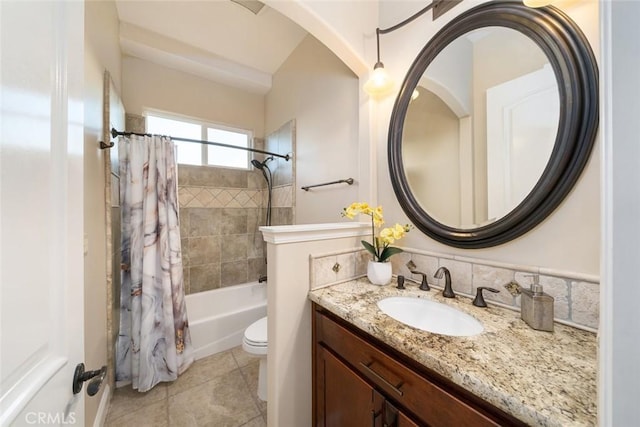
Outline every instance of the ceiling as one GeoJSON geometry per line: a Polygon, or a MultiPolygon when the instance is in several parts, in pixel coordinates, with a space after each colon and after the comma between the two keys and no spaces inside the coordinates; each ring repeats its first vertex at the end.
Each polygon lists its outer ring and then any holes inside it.
{"type": "Polygon", "coordinates": [[[229,0],[115,0],[120,21],[120,43],[123,54],[133,56],[255,93],[266,93],[270,89],[272,76],[307,34],[302,28],[266,5],[256,14],[241,5],[229,0]]]}

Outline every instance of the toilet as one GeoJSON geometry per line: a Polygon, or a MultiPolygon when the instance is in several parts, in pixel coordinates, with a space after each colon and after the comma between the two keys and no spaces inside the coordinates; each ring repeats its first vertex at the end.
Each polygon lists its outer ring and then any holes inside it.
{"type": "Polygon", "coordinates": [[[259,357],[259,374],[257,395],[261,400],[266,401],[267,397],[267,317],[263,317],[252,324],[245,330],[242,345],[244,351],[255,357],[259,357]]]}

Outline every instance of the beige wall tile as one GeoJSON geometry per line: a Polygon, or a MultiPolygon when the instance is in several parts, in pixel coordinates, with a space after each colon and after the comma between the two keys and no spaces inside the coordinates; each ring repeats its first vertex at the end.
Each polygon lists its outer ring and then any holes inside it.
{"type": "MultiPolygon", "coordinates": [[[[402,275],[408,278],[418,279],[418,276],[412,275],[406,265],[411,259],[412,255],[407,252],[402,252],[391,257],[391,259],[393,274],[398,275],[402,275]]],[[[370,242],[370,238],[366,240],[370,242]]]]}
{"type": "Polygon", "coordinates": [[[221,274],[220,263],[208,264],[189,267],[190,293],[196,293],[219,288],[221,285],[221,274]]]}
{"type": "Polygon", "coordinates": [[[336,280],[341,281],[346,280],[355,277],[356,263],[356,258],[354,253],[347,253],[347,254],[336,255],[336,261],[340,266],[340,268],[336,275],[336,280]]]}
{"type": "Polygon", "coordinates": [[[595,283],[577,281],[571,283],[571,320],[576,323],[594,328],[598,328],[599,318],[599,285],[595,283]]]}
{"type": "Polygon", "coordinates": [[[257,258],[250,258],[247,260],[248,266],[248,281],[251,282],[256,281],[261,277],[266,276],[267,272],[267,266],[264,257],[259,257],[257,258]]]}
{"type": "Polygon", "coordinates": [[[189,254],[190,266],[220,262],[221,258],[221,237],[215,236],[208,236],[206,237],[192,237],[188,239],[189,243],[189,254]]]}
{"type": "Polygon", "coordinates": [[[496,289],[500,293],[494,293],[486,291],[484,293],[485,300],[492,301],[496,301],[504,304],[511,305],[515,304],[514,298],[503,286],[514,280],[514,271],[507,269],[490,267],[479,264],[474,264],[472,268],[473,277],[472,290],[474,296],[478,287],[488,287],[496,289]]]}
{"type": "Polygon", "coordinates": [[[220,235],[243,234],[247,234],[247,212],[243,209],[223,209],[220,218],[220,235]]]}
{"type": "MultiPolygon", "coordinates": [[[[471,263],[441,258],[440,257],[439,265],[448,268],[451,274],[452,287],[455,292],[461,292],[471,296],[472,292],[472,267],[471,263]]],[[[444,284],[444,279],[441,279],[442,284],[444,284]]]]}
{"type": "Polygon", "coordinates": [[[190,284],[190,268],[186,267],[183,264],[183,285],[185,294],[189,294],[191,293],[190,284]]]}
{"type": "Polygon", "coordinates": [[[368,262],[371,258],[371,255],[365,250],[360,250],[355,253],[356,266],[355,275],[358,276],[366,275],[368,262]]]}
{"type": "Polygon", "coordinates": [[[336,272],[333,271],[333,268],[337,261],[337,256],[327,256],[319,258],[313,260],[314,266],[314,271],[315,281],[314,286],[321,286],[336,282],[337,278],[336,272]]]}
{"type": "Polygon", "coordinates": [[[569,287],[567,282],[565,279],[540,275],[539,278],[539,282],[543,287],[543,291],[554,298],[554,318],[568,320],[569,318],[569,287]]]}
{"type": "Polygon", "coordinates": [[[221,261],[224,262],[246,260],[247,258],[247,241],[246,234],[230,235],[226,235],[222,237],[221,248],[221,261]]]}
{"type": "Polygon", "coordinates": [[[188,229],[188,237],[199,237],[219,235],[220,233],[220,221],[221,213],[219,209],[205,208],[186,208],[185,211],[187,211],[189,224],[188,229]]]}
{"type": "MultiPolygon", "coordinates": [[[[438,258],[436,257],[419,254],[412,254],[411,259],[416,266],[416,270],[426,273],[432,279],[434,275],[438,268],[438,258]]],[[[430,279],[430,283],[438,283],[435,281],[431,281],[430,279]]]]}
{"type": "Polygon", "coordinates": [[[189,250],[189,243],[187,238],[182,238],[181,241],[181,251],[182,261],[183,267],[187,267],[190,265],[189,250]]]}
{"type": "Polygon", "coordinates": [[[247,259],[240,261],[225,262],[221,263],[221,286],[229,286],[246,283],[248,280],[248,264],[247,259]]]}
{"type": "Polygon", "coordinates": [[[215,179],[212,181],[208,181],[207,185],[226,188],[231,188],[235,189],[248,187],[248,178],[249,170],[243,170],[220,168],[211,168],[214,169],[215,179]]]}

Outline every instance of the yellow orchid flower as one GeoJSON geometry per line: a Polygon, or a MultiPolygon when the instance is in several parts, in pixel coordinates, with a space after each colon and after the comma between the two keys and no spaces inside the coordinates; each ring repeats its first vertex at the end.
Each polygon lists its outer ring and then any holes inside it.
{"type": "Polygon", "coordinates": [[[393,231],[394,231],[393,228],[386,228],[380,231],[380,237],[385,244],[390,244],[394,243],[395,239],[393,231]]]}
{"type": "Polygon", "coordinates": [[[404,237],[406,230],[405,232],[405,227],[397,223],[396,223],[392,230],[394,239],[398,240],[404,237]]]}
{"type": "Polygon", "coordinates": [[[355,202],[343,209],[342,216],[352,219],[359,214],[367,215],[371,217],[372,225],[372,244],[363,240],[362,243],[366,250],[370,252],[373,256],[375,261],[382,262],[386,262],[392,255],[402,252],[402,249],[389,246],[394,242],[404,237],[406,233],[410,231],[411,227],[408,223],[407,225],[396,224],[392,227],[386,228],[380,231],[379,237],[375,237],[375,227],[381,227],[384,223],[382,206],[372,208],[367,202],[355,202]]]}
{"type": "Polygon", "coordinates": [[[379,206],[374,210],[372,212],[372,216],[374,224],[376,227],[380,227],[384,224],[382,208],[383,207],[379,206]]]}

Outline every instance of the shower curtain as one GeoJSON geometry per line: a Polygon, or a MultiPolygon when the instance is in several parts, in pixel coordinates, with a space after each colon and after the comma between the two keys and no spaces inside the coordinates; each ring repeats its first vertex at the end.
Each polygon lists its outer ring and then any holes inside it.
{"type": "Polygon", "coordinates": [[[178,215],[177,174],[174,144],[169,137],[133,135],[121,138],[118,142],[122,223],[121,249],[122,253],[120,319],[120,326],[116,352],[116,382],[118,386],[130,383],[140,392],[148,391],[159,382],[174,380],[191,365],[194,359],[188,324],[184,297],[183,276],[178,215]]]}

